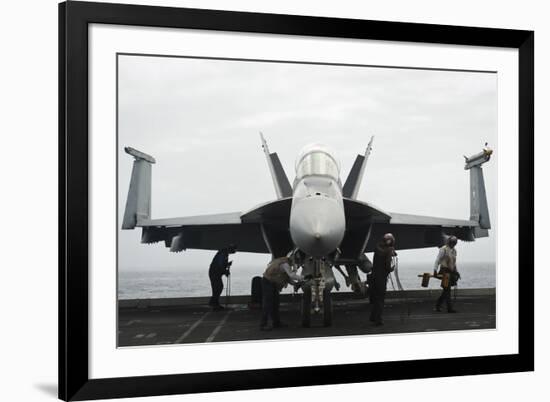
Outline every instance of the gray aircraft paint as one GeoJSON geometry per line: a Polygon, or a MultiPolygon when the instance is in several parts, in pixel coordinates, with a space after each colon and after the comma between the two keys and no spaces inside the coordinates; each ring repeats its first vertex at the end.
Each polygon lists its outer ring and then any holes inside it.
{"type": "Polygon", "coordinates": [[[372,150],[372,146],[374,138],[374,136],[372,136],[368,144],[364,155],[358,155],[343,186],[343,196],[353,199],[356,199],[358,194],[368,159],[372,150]]]}
{"type": "Polygon", "coordinates": [[[492,151],[485,148],[483,151],[468,158],[465,156],[465,170],[470,170],[470,220],[479,222],[480,227],[476,232],[478,237],[487,236],[487,229],[491,228],[484,177],[482,169],[482,165],[490,159],[492,151]]]}
{"type": "Polygon", "coordinates": [[[341,188],[336,181],[329,177],[313,175],[309,175],[300,180],[295,186],[290,217],[290,234],[296,246],[307,254],[316,257],[326,256],[335,250],[340,244],[344,236],[345,228],[345,216],[341,188]],[[325,190],[331,188],[335,189],[330,193],[325,190]]]}
{"type": "MultiPolygon", "coordinates": [[[[345,205],[340,177],[340,164],[324,145],[313,144],[305,147],[299,155],[295,164],[296,172],[292,196],[261,205],[244,214],[231,213],[178,218],[150,219],[151,191],[151,164],[156,162],[153,157],[129,147],[125,148],[126,152],[134,157],[134,163],[122,229],[132,229],[138,226],[143,227],[142,243],[153,243],[161,241],[174,252],[195,248],[215,250],[236,242],[238,251],[269,253],[276,257],[297,249],[315,258],[327,258],[339,248],[341,256],[348,262],[358,261],[362,253],[372,250],[382,232],[391,231],[397,238],[396,248],[401,249],[441,246],[447,236],[452,234],[463,240],[472,241],[477,237],[488,237],[488,220],[481,222],[485,213],[488,217],[487,204],[481,166],[490,159],[492,151],[487,149],[467,159],[465,168],[476,171],[471,177],[471,220],[461,220],[404,214],[387,213],[370,205],[347,198],[345,205]],[[346,222],[352,223],[352,227],[347,230],[346,222]]],[[[277,195],[281,195],[279,183],[289,180],[280,170],[270,169],[277,195]]],[[[262,144],[269,166],[272,167],[272,160],[265,139],[261,136],[262,144]]]]}
{"type": "Polygon", "coordinates": [[[134,229],[140,220],[145,220],[150,218],[151,212],[151,183],[152,179],[151,172],[151,164],[155,163],[154,158],[130,147],[125,148],[127,153],[135,158],[133,165],[131,179],[128,193],[126,206],[122,225],[122,229],[134,229]]]}
{"type": "Polygon", "coordinates": [[[276,153],[270,153],[269,148],[266,142],[262,133],[260,133],[262,143],[262,147],[264,151],[268,165],[273,181],[277,197],[278,198],[288,197],[292,196],[292,189],[283,167],[276,153]]]}

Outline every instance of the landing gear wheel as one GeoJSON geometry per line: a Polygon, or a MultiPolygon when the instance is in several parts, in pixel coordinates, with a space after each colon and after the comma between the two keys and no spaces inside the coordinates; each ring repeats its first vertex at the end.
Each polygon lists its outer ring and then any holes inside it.
{"type": "Polygon", "coordinates": [[[325,289],[323,293],[323,310],[324,314],[323,317],[323,322],[325,327],[330,327],[332,324],[332,294],[330,289],[325,289]]]}
{"type": "Polygon", "coordinates": [[[304,288],[303,290],[302,301],[302,326],[308,329],[311,325],[311,301],[312,295],[311,288],[304,288]]]}

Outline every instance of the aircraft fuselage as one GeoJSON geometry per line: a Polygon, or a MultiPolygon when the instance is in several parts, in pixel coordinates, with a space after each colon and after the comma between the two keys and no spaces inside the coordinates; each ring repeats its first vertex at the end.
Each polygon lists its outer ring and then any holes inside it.
{"type": "Polygon", "coordinates": [[[306,254],[315,258],[321,258],[327,256],[335,251],[342,241],[345,233],[345,217],[342,193],[342,187],[339,175],[339,166],[337,160],[322,145],[314,145],[305,148],[297,159],[296,166],[296,177],[293,187],[293,197],[289,223],[291,236],[295,245],[306,254]]]}

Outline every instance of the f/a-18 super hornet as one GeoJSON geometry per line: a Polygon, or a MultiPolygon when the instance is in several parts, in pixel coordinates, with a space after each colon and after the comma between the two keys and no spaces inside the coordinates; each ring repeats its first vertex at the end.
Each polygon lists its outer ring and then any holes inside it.
{"type": "Polygon", "coordinates": [[[291,255],[307,280],[302,286],[302,324],[309,327],[312,312],[323,312],[324,325],[330,325],[332,318],[331,290],[338,285],[332,269],[340,270],[342,265],[348,269],[347,284],[357,285],[357,275],[352,275],[354,266],[368,272],[369,262],[364,253],[372,252],[383,234],[390,232],[396,237],[396,250],[440,247],[451,234],[464,241],[473,241],[477,238],[487,237],[490,224],[482,166],[491,156],[492,150],[486,147],[479,153],[465,159],[465,169],[470,171],[470,218],[461,220],[404,214],[385,211],[357,198],[365,167],[372,148],[372,137],[364,153],[357,156],[343,185],[340,178],[340,164],[326,145],[314,144],[304,147],[296,159],[294,182],[290,184],[277,153],[271,153],[265,140],[261,135],[262,144],[275,189],[276,199],[242,212],[161,219],[151,219],[151,168],[155,161],[153,157],[129,147],[124,150],[134,158],[133,167],[126,206],[121,229],[142,228],[141,242],[149,244],[162,241],[173,253],[188,249],[219,250],[231,244],[237,245],[237,251],[270,254],[274,258],[291,255]]]}

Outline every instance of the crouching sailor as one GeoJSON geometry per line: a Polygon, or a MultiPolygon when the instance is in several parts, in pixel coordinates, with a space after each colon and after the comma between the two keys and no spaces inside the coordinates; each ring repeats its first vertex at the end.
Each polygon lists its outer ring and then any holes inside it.
{"type": "Polygon", "coordinates": [[[263,275],[262,282],[262,315],[260,327],[261,330],[269,330],[286,326],[281,322],[279,312],[279,299],[280,291],[290,283],[294,285],[303,282],[302,276],[293,271],[290,266],[292,261],[287,257],[280,257],[271,261],[268,266],[263,275]]]}

